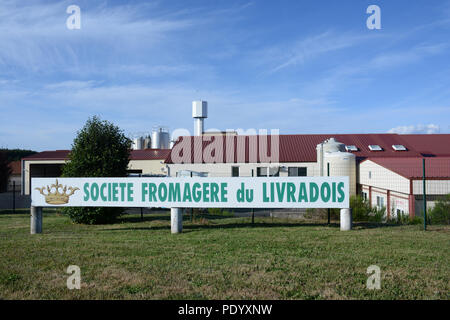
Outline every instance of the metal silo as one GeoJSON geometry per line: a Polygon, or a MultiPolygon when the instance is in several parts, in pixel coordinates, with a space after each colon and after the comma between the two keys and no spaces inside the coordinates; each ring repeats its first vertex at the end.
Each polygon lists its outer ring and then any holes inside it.
{"type": "Polygon", "coordinates": [[[134,138],[133,141],[132,149],[135,150],[142,150],[144,146],[144,139],[141,137],[136,137],[138,138],[134,138]]]}
{"type": "Polygon", "coordinates": [[[151,147],[151,137],[152,136],[148,135],[144,138],[144,149],[152,148],[151,147]]]}
{"type": "Polygon", "coordinates": [[[170,138],[168,129],[165,127],[158,126],[153,128],[152,132],[151,145],[152,149],[169,149],[170,147],[170,138]]]}
{"type": "Polygon", "coordinates": [[[328,176],[328,163],[330,168],[330,176],[349,176],[349,183],[350,181],[349,190],[351,195],[356,194],[356,157],[354,154],[346,152],[345,144],[338,142],[334,138],[330,138],[319,144],[316,149],[317,151],[317,159],[319,170],[319,176],[328,176]]]}
{"type": "Polygon", "coordinates": [[[346,152],[337,152],[330,152],[324,153],[324,165],[325,177],[327,174],[327,166],[329,163],[330,171],[330,176],[349,176],[349,187],[350,195],[356,195],[356,158],[354,154],[346,152]]]}

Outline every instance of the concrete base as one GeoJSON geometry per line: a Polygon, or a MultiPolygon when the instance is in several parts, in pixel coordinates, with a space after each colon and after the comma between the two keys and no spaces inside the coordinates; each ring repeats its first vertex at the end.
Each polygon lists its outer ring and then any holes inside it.
{"type": "Polygon", "coordinates": [[[340,212],[340,230],[343,231],[348,231],[352,229],[352,214],[351,209],[341,209],[340,212]]]}
{"type": "Polygon", "coordinates": [[[183,214],[182,216],[183,210],[180,208],[171,208],[171,233],[180,233],[182,232],[182,228],[183,214]]]}
{"type": "Polygon", "coordinates": [[[42,207],[33,207],[33,205],[30,209],[31,215],[30,234],[34,234],[42,233],[42,207]]]}

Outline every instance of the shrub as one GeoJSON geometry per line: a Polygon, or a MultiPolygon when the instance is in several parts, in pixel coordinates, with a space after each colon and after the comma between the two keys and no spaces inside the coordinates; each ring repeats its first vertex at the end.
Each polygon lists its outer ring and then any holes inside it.
{"type": "Polygon", "coordinates": [[[435,205],[433,209],[431,209],[428,213],[429,219],[432,224],[450,224],[450,194],[444,197],[444,199],[438,200],[435,205]]]}
{"type": "Polygon", "coordinates": [[[222,208],[208,208],[208,213],[209,215],[222,216],[232,216],[234,215],[230,212],[222,208]]]}
{"type": "Polygon", "coordinates": [[[409,214],[407,214],[399,212],[396,215],[394,210],[392,210],[391,213],[390,217],[389,222],[400,224],[410,224],[411,220],[410,222],[409,214]]]}
{"type": "Polygon", "coordinates": [[[367,221],[371,222],[375,222],[380,223],[385,221],[385,215],[386,209],[384,206],[380,208],[375,207],[371,208],[368,214],[367,221]]]}
{"type": "Polygon", "coordinates": [[[222,213],[222,209],[220,208],[208,208],[208,214],[211,215],[221,215],[222,213]]]}
{"type": "Polygon", "coordinates": [[[371,212],[371,207],[368,201],[364,199],[359,195],[354,195],[350,197],[350,207],[352,210],[352,216],[354,221],[368,221],[369,219],[369,215],[371,212]]]}
{"type": "Polygon", "coordinates": [[[415,218],[410,219],[408,223],[412,225],[416,225],[423,224],[423,218],[418,216],[413,217],[415,218]]]}
{"type": "Polygon", "coordinates": [[[371,207],[369,201],[364,199],[359,195],[354,195],[350,197],[350,206],[352,210],[352,216],[354,221],[359,221],[376,222],[378,223],[385,222],[386,216],[386,208],[384,207],[379,208],[375,207],[371,207]]]}
{"type": "MultiPolygon", "coordinates": [[[[69,157],[70,161],[63,167],[63,177],[126,177],[131,145],[131,140],[126,137],[120,129],[111,123],[106,121],[102,121],[97,117],[93,117],[88,120],[83,128],[78,132],[73,144],[69,157]]],[[[83,208],[64,208],[64,212],[76,223],[95,224],[110,223],[115,221],[118,216],[122,213],[123,208],[110,208],[106,207],[96,208],[81,207],[83,208]]]]}

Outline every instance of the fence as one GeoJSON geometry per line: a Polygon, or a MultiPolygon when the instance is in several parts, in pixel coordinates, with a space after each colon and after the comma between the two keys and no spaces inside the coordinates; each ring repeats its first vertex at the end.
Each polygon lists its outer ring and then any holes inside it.
{"type": "Polygon", "coordinates": [[[16,209],[30,208],[31,202],[31,197],[27,195],[21,195],[20,188],[16,187],[15,181],[14,180],[10,189],[9,187],[7,192],[0,193],[0,209],[5,209],[12,210],[14,213],[16,209]]]}

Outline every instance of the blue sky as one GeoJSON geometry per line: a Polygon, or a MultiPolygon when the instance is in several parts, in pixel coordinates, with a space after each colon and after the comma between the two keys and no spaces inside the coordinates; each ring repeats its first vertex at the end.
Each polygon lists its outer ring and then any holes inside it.
{"type": "Polygon", "coordinates": [[[205,127],[219,129],[279,129],[281,133],[367,133],[392,132],[411,133],[450,133],[450,1],[311,0],[283,1],[211,1],[93,1],[19,1],[1,0],[0,8],[0,147],[46,150],[70,148],[76,133],[90,116],[97,115],[118,125],[128,134],[150,131],[153,125],[165,125],[171,129],[186,128],[192,131],[191,100],[208,100],[209,114],[205,127]],[[381,30],[369,30],[366,26],[366,7],[376,3],[381,9],[381,30]],[[81,8],[81,30],[68,30],[66,8],[73,3],[81,8]]]}

